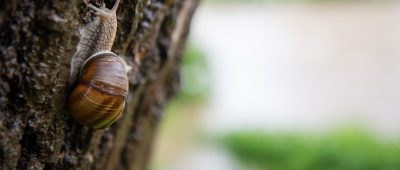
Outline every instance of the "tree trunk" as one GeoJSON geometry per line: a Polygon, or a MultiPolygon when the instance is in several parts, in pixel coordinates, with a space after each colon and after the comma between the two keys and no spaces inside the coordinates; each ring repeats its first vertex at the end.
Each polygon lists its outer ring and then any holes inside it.
{"type": "MultiPolygon", "coordinates": [[[[112,51],[126,59],[127,63],[133,67],[133,71],[128,74],[130,85],[124,113],[121,119],[107,129],[99,130],[77,124],[71,117],[68,111],[67,98],[67,88],[70,69],[69,65],[79,40],[79,28],[93,18],[93,12],[80,0],[55,0],[51,1],[39,0],[0,0],[0,163],[0,169],[147,169],[153,140],[166,102],[179,89],[179,74],[181,58],[190,25],[191,19],[199,0],[122,0],[117,11],[118,28],[112,51]]],[[[110,8],[116,0],[105,0],[106,6],[110,8]]],[[[93,5],[100,6],[104,0],[92,0],[93,5]]]]}

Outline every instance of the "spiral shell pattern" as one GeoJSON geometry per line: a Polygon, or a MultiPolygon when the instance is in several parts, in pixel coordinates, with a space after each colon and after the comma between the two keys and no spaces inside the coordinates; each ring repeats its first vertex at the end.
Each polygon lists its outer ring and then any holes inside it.
{"type": "Polygon", "coordinates": [[[129,86],[128,82],[127,73],[124,65],[119,57],[115,54],[111,52],[100,52],[93,55],[86,60],[82,67],[80,75],[80,79],[78,84],[71,94],[69,100],[69,107],[72,117],[80,124],[92,126],[92,127],[101,129],[109,126],[120,118],[125,106],[125,100],[128,94],[128,90],[129,86]]]}

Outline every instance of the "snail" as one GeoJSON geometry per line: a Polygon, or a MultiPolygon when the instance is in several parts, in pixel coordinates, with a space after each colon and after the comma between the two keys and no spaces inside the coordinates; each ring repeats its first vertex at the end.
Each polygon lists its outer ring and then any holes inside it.
{"type": "Polygon", "coordinates": [[[120,57],[111,51],[117,28],[117,23],[116,12],[120,0],[116,0],[112,9],[107,9],[104,4],[99,8],[88,2],[88,0],[83,1],[89,8],[94,10],[96,17],[84,27],[79,30],[81,37],[75,53],[71,61],[71,66],[69,90],[69,111],[76,122],[96,128],[105,128],[109,126],[120,118],[125,106],[125,100],[128,94],[129,88],[127,73],[127,66],[125,61],[120,57]]]}

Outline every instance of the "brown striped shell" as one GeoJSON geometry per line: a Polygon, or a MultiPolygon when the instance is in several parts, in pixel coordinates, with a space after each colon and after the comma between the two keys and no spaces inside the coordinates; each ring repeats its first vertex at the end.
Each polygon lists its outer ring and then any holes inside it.
{"type": "Polygon", "coordinates": [[[71,94],[69,100],[69,108],[72,116],[78,123],[91,126],[95,128],[103,128],[107,127],[119,119],[121,116],[125,106],[125,100],[128,94],[129,85],[128,84],[127,71],[125,70],[125,66],[119,57],[115,54],[111,52],[99,52],[88,58],[82,66],[79,82],[71,94]]]}

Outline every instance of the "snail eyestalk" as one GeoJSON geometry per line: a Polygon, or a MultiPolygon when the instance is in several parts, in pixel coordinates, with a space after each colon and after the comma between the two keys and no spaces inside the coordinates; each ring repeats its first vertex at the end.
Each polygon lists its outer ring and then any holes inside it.
{"type": "Polygon", "coordinates": [[[115,16],[116,11],[118,8],[120,0],[116,0],[115,4],[113,5],[112,9],[108,9],[104,6],[106,5],[104,3],[101,8],[99,8],[90,3],[89,0],[84,0],[84,2],[88,7],[92,9],[98,13],[105,15],[112,15],[114,14],[115,16]]]}

